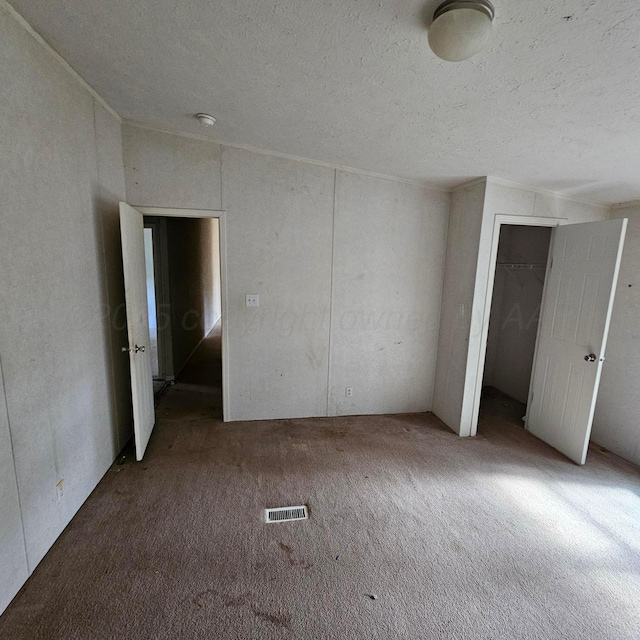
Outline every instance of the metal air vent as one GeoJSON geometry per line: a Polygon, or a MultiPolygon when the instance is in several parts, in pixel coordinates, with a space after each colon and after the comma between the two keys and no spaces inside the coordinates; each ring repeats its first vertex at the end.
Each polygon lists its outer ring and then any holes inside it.
{"type": "Polygon", "coordinates": [[[308,508],[304,505],[296,506],[272,508],[265,509],[265,523],[285,522],[299,520],[308,520],[308,508]]]}

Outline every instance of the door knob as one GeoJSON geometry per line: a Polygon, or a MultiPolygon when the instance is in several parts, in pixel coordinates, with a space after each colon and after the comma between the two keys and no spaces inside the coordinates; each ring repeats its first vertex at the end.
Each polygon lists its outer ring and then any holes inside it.
{"type": "Polygon", "coordinates": [[[135,348],[133,349],[126,347],[122,347],[121,350],[123,352],[127,352],[132,353],[130,352],[136,353],[141,352],[145,352],[145,346],[141,346],[135,345],[135,348]]]}
{"type": "Polygon", "coordinates": [[[584,356],[584,360],[588,362],[592,362],[596,361],[597,358],[595,354],[591,353],[593,354],[586,355],[584,356]]]}

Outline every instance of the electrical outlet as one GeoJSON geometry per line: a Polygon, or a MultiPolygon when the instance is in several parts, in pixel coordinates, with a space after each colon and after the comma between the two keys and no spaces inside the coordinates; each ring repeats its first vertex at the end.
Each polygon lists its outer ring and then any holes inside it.
{"type": "Polygon", "coordinates": [[[248,307],[258,307],[259,305],[259,294],[246,294],[245,301],[245,306],[248,307]]]}
{"type": "Polygon", "coordinates": [[[346,387],[345,390],[345,397],[349,398],[353,396],[353,387],[346,387]]]}
{"type": "Polygon", "coordinates": [[[58,503],[59,501],[60,503],[64,495],[64,479],[61,479],[56,485],[56,489],[58,503]]]}

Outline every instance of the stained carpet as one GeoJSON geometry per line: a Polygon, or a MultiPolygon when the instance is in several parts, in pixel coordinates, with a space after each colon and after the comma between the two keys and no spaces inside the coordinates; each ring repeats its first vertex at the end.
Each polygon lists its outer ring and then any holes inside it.
{"type": "Polygon", "coordinates": [[[1,639],[333,639],[603,639],[630,640],[640,638],[640,474],[636,467],[592,446],[586,467],[579,468],[517,426],[499,417],[484,415],[480,438],[459,439],[430,414],[287,420],[225,424],[220,421],[219,370],[204,357],[220,348],[213,334],[176,386],[168,390],[158,408],[158,424],[143,463],[114,464],[0,620],[1,639]],[[311,518],[303,522],[263,524],[264,507],[308,504],[311,518]]]}

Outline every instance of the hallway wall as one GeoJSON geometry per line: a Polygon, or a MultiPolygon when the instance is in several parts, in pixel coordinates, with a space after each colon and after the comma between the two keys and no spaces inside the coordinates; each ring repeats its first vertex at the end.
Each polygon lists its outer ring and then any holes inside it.
{"type": "Polygon", "coordinates": [[[227,330],[229,342],[230,405],[226,415],[234,420],[430,410],[431,406],[449,199],[448,194],[411,183],[344,172],[313,164],[219,145],[211,142],[125,124],[123,128],[127,196],[133,205],[217,209],[226,210],[227,282],[227,330]],[[246,293],[260,294],[260,308],[245,308],[246,293]],[[345,398],[346,386],[354,387],[353,398],[345,398]]]}
{"type": "Polygon", "coordinates": [[[220,321],[222,313],[221,267],[220,244],[220,228],[219,219],[213,217],[210,221],[208,233],[203,234],[201,238],[201,250],[208,259],[207,265],[205,265],[205,278],[207,282],[204,287],[205,292],[205,315],[205,335],[207,335],[216,324],[220,321]]]}
{"type": "Polygon", "coordinates": [[[174,376],[178,375],[195,349],[209,332],[213,326],[214,309],[215,305],[214,300],[212,228],[214,222],[210,219],[196,219],[166,218],[169,282],[171,306],[171,328],[174,376]]]}
{"type": "Polygon", "coordinates": [[[0,156],[0,216],[2,227],[0,240],[0,355],[2,384],[0,396],[0,613],[35,567],[99,481],[130,434],[130,406],[126,360],[118,350],[127,341],[117,320],[123,292],[117,203],[124,195],[120,123],[49,49],[45,48],[15,17],[6,5],[0,5],[0,102],[0,138],[3,150],[0,156]],[[56,485],[63,480],[64,494],[58,499],[56,485]]]}

